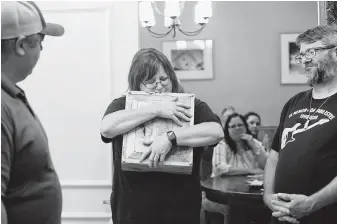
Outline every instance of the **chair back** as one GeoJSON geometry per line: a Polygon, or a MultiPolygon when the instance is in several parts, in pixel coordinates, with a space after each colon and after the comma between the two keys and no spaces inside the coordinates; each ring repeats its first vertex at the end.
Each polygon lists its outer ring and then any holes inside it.
{"type": "Polygon", "coordinates": [[[211,176],[212,170],[212,165],[213,149],[215,148],[211,147],[204,147],[204,151],[201,156],[200,165],[200,179],[201,181],[205,180],[211,176]]]}

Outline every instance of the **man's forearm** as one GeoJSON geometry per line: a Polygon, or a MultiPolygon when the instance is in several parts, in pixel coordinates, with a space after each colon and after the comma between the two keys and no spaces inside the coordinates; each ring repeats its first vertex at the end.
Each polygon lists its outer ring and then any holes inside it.
{"type": "Polygon", "coordinates": [[[274,180],[276,167],[278,160],[278,153],[273,150],[270,153],[266,163],[264,175],[264,194],[273,194],[274,192],[274,180]]]}
{"type": "Polygon", "coordinates": [[[309,197],[313,202],[314,203],[313,208],[314,211],[316,211],[326,206],[337,202],[337,177],[335,177],[331,182],[319,191],[309,197]]]}
{"type": "Polygon", "coordinates": [[[263,150],[262,149],[259,155],[257,155],[257,160],[259,165],[259,169],[260,168],[263,170],[265,170],[266,166],[266,164],[268,157],[268,153],[263,150]]]}

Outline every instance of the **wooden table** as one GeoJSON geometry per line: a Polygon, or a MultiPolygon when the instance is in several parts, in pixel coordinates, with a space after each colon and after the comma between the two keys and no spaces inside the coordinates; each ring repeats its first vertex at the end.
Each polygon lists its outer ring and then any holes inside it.
{"type": "Polygon", "coordinates": [[[250,188],[247,182],[247,176],[241,175],[243,176],[225,176],[206,179],[206,180],[201,182],[202,190],[205,191],[206,195],[209,200],[223,204],[242,204],[242,202],[247,203],[252,203],[255,205],[264,205],[262,197],[263,193],[259,188],[250,188]]]}
{"type": "Polygon", "coordinates": [[[248,180],[247,176],[223,176],[221,177],[210,178],[201,182],[202,190],[206,192],[206,197],[210,200],[221,204],[225,204],[230,206],[229,223],[245,223],[241,220],[244,212],[248,212],[254,210],[254,214],[258,214],[257,216],[261,217],[262,220],[261,223],[268,223],[270,215],[269,209],[265,205],[263,201],[263,191],[259,188],[251,188],[246,181],[248,180]]]}

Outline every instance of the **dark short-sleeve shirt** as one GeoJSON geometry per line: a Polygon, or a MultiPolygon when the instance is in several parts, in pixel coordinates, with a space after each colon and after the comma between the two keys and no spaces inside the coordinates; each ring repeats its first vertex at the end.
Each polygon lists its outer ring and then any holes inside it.
{"type": "Polygon", "coordinates": [[[49,150],[47,136],[39,120],[34,112],[29,105],[24,93],[19,87],[13,85],[4,77],[2,77],[1,104],[1,194],[2,200],[6,208],[9,224],[20,224],[24,223],[45,224],[61,224],[62,197],[60,184],[51,159],[49,150]]]}
{"type": "MultiPolygon", "coordinates": [[[[114,168],[112,204],[112,212],[115,220],[117,219],[123,223],[143,223],[142,221],[149,223],[199,223],[200,208],[201,202],[201,194],[199,174],[200,157],[204,147],[194,148],[192,174],[188,175],[154,172],[134,172],[121,170],[121,158],[123,135],[110,139],[101,136],[103,141],[107,143],[112,142],[114,161],[114,168]]],[[[199,124],[205,122],[220,122],[205,102],[195,99],[195,106],[194,123],[199,124]]],[[[125,109],[125,97],[121,97],[113,101],[108,107],[104,116],[117,111],[125,109]]]]}
{"type": "MultiPolygon", "coordinates": [[[[279,153],[279,157],[275,173],[274,191],[278,193],[303,194],[309,196],[320,190],[331,182],[337,175],[337,94],[332,95],[325,103],[325,99],[312,99],[310,122],[305,130],[304,126],[307,121],[311,98],[311,91],[306,91],[298,94],[289,100],[282,111],[280,123],[271,148],[279,153]]],[[[337,203],[334,203],[300,220],[301,224],[328,223],[332,220],[337,221],[337,203]]]]}

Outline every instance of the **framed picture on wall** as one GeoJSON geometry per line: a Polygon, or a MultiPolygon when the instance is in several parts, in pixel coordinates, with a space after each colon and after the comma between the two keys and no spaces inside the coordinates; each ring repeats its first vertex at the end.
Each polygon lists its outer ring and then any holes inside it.
{"type": "Polygon", "coordinates": [[[281,83],[284,84],[306,84],[307,80],[305,71],[301,64],[297,64],[295,60],[296,55],[298,55],[300,49],[299,48],[296,44],[295,42],[296,38],[299,34],[281,34],[281,83]]]}
{"type": "Polygon", "coordinates": [[[176,73],[179,80],[194,80],[213,79],[213,59],[212,54],[213,44],[212,40],[180,40],[178,41],[166,41],[162,42],[162,51],[167,57],[170,61],[176,73]]]}

